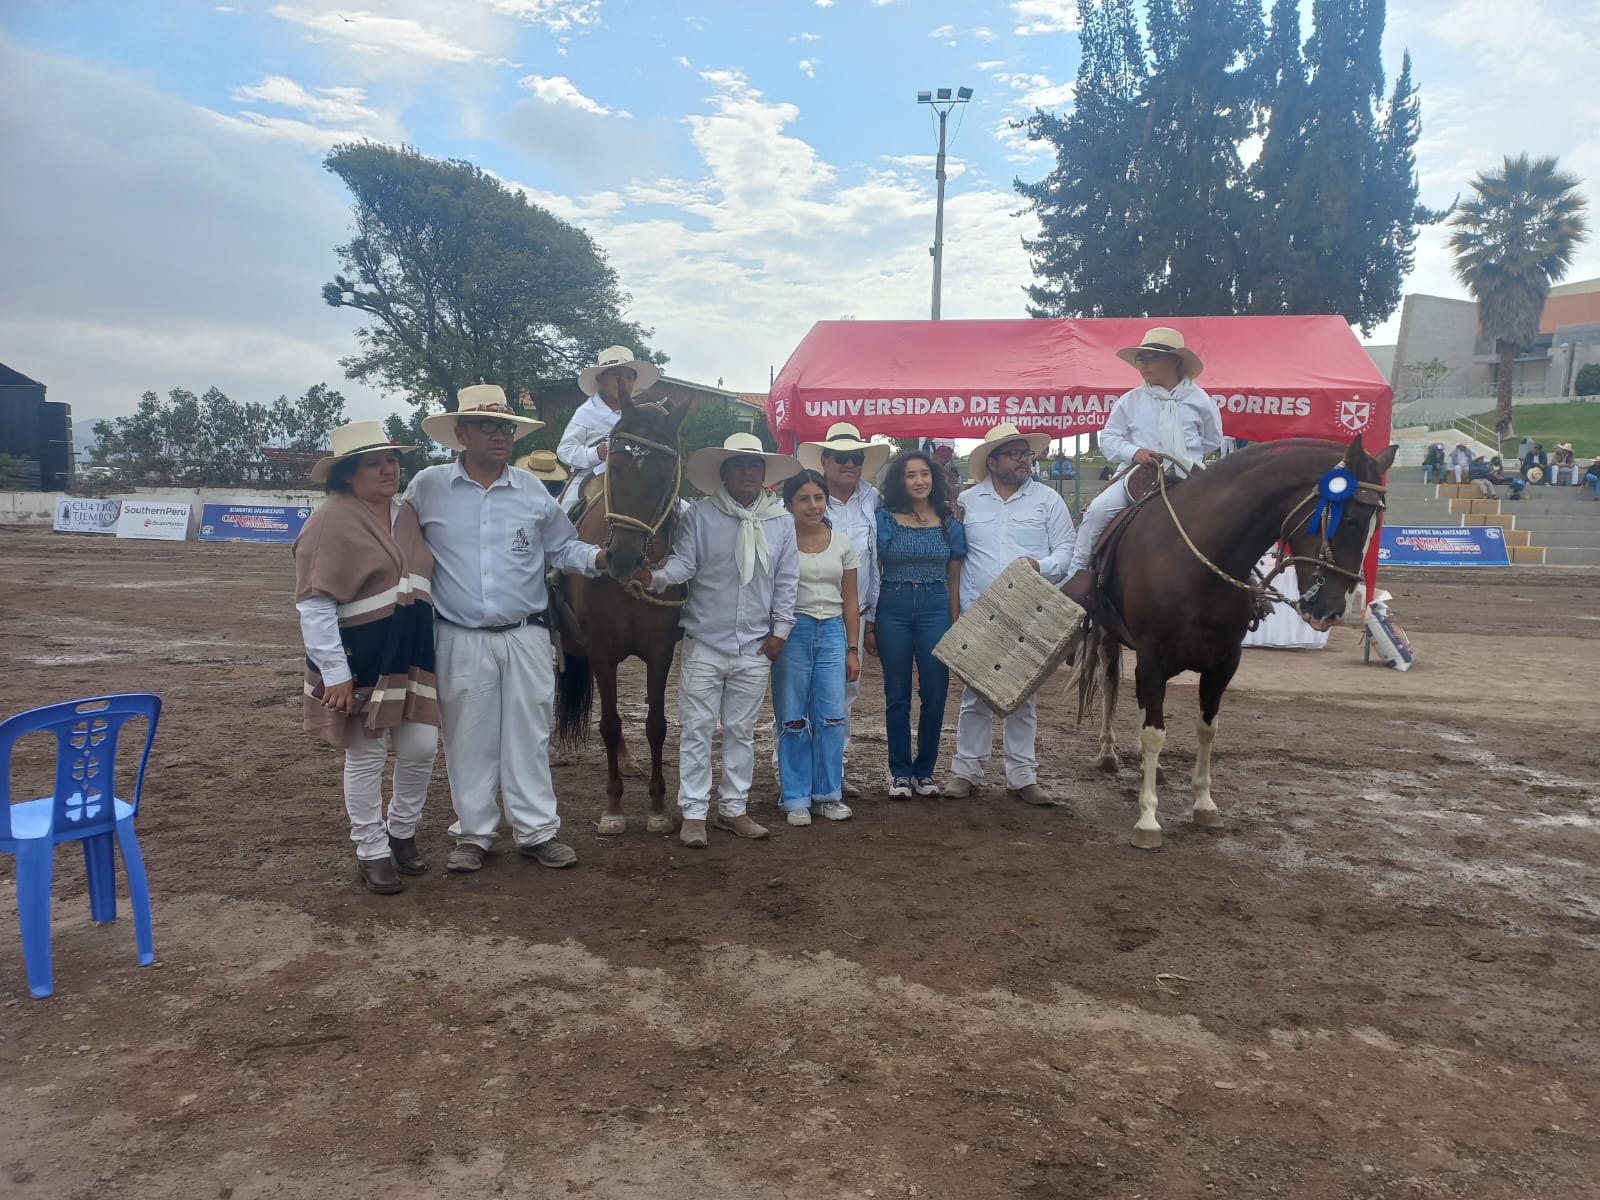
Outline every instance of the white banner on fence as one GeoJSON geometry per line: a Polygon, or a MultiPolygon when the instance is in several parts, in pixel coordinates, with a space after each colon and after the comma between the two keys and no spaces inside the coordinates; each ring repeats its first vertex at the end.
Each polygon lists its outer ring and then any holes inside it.
{"type": "Polygon", "coordinates": [[[112,499],[63,497],[57,497],[53,528],[57,532],[111,535],[116,532],[120,509],[120,501],[112,499]]]}
{"type": "Polygon", "coordinates": [[[123,500],[116,528],[116,537],[121,538],[164,540],[183,540],[187,538],[192,503],[187,501],[161,501],[123,500]]]}

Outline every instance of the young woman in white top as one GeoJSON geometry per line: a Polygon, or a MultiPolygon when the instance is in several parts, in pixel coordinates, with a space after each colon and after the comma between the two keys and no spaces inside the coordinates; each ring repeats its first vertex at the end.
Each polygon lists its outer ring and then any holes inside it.
{"type": "Polygon", "coordinates": [[[799,591],[795,607],[796,624],[772,670],[772,691],[777,722],[782,807],[789,825],[810,825],[813,807],[827,820],[846,820],[853,814],[842,798],[847,683],[860,678],[860,622],[857,589],[858,553],[849,535],[828,525],[826,481],[819,473],[807,470],[785,481],[782,494],[795,522],[800,565],[799,591]]]}

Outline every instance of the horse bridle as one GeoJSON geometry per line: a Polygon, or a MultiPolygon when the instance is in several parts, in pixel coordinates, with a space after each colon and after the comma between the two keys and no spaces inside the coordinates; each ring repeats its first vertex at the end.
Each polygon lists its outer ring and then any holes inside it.
{"type": "MultiPolygon", "coordinates": [[[[619,452],[628,457],[648,458],[653,456],[671,458],[675,466],[673,486],[659,510],[647,520],[615,511],[612,502],[612,470],[603,473],[603,494],[609,546],[610,534],[619,526],[644,533],[647,545],[656,536],[676,511],[681,491],[683,468],[680,449],[676,444],[670,445],[633,433],[612,433],[608,438],[607,462],[619,452]]],[[[635,581],[630,580],[627,591],[639,598],[659,606],[680,607],[687,601],[666,599],[649,594],[635,581]]],[[[645,564],[651,569],[660,568],[661,561],[645,564]]]]}
{"type": "MultiPolygon", "coordinates": [[[[1362,573],[1341,567],[1333,561],[1327,519],[1322,522],[1317,555],[1313,558],[1290,553],[1281,557],[1272,571],[1258,582],[1239,580],[1212,562],[1191,540],[1173,507],[1167,492],[1165,471],[1159,467],[1156,472],[1162,499],[1178,531],[1195,557],[1214,574],[1226,582],[1250,593],[1254,600],[1288,604],[1301,609],[1318,595],[1327,581],[1327,572],[1331,571],[1355,581],[1362,580],[1362,573]],[[1272,580],[1289,566],[1301,562],[1314,564],[1317,570],[1315,577],[1298,599],[1290,598],[1271,586],[1272,580]]],[[[1278,544],[1287,547],[1294,527],[1320,496],[1319,489],[1314,489],[1292,509],[1281,524],[1278,544]]],[[[1364,501],[1381,513],[1386,510],[1386,486],[1358,480],[1357,489],[1347,502],[1364,501]]],[[[1174,462],[1169,456],[1153,451],[1158,459],[1174,462]]]]}

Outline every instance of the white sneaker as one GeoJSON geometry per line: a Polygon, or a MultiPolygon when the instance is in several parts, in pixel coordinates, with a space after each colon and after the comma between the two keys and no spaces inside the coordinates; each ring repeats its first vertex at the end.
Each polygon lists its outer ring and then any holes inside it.
{"type": "Polygon", "coordinates": [[[889,797],[895,799],[909,799],[912,793],[912,782],[910,778],[904,777],[893,777],[888,792],[889,797]]]}
{"type": "Polygon", "coordinates": [[[831,821],[841,821],[850,819],[853,813],[850,807],[842,801],[827,801],[820,804],[819,809],[820,815],[824,818],[831,821]]]}
{"type": "Polygon", "coordinates": [[[798,808],[786,811],[786,820],[788,825],[799,827],[808,826],[813,822],[810,810],[806,808],[798,808]]]}
{"type": "Polygon", "coordinates": [[[916,777],[913,781],[913,789],[916,795],[924,797],[940,795],[941,788],[932,777],[916,777]]]}

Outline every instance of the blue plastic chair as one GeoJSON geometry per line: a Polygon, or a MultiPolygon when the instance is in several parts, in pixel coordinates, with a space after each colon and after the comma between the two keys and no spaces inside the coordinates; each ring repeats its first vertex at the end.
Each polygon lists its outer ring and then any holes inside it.
{"type": "Polygon", "coordinates": [[[32,996],[45,998],[54,992],[51,947],[51,897],[55,846],[66,841],[82,841],[87,870],[92,920],[107,923],[116,920],[115,845],[120,846],[129,881],[140,966],[154,961],[152,924],[148,880],[133,825],[161,708],[159,696],[135,693],[72,701],[23,712],[0,723],[0,851],[17,857],[17,901],[27,978],[32,996]],[[10,787],[12,754],[18,738],[40,731],[54,732],[57,738],[56,789],[51,797],[13,804],[10,787]],[[145,716],[148,726],[131,801],[113,795],[118,738],[128,719],[145,716]]]}

